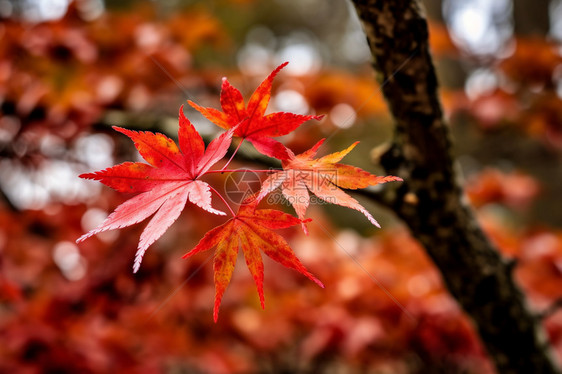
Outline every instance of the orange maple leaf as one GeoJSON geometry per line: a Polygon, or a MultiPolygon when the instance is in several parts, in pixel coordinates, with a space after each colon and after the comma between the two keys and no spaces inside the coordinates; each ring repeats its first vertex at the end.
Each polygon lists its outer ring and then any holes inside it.
{"type": "MultiPolygon", "coordinates": [[[[322,139],[310,149],[297,156],[291,154],[289,159],[282,162],[283,170],[270,175],[264,182],[260,192],[257,197],[258,201],[277,188],[281,187],[283,195],[294,208],[299,218],[303,220],[310,201],[309,191],[326,202],[339,205],[357,210],[365,215],[372,224],[380,228],[379,224],[365,208],[339,188],[352,189],[362,188],[392,181],[403,181],[397,176],[377,176],[357,167],[338,163],[341,159],[349,153],[359,142],[355,142],[345,150],[327,155],[317,159],[312,158],[326,139],[322,139]]],[[[306,227],[303,223],[303,230],[307,232],[306,227]]]]}
{"type": "Polygon", "coordinates": [[[241,205],[236,215],[224,224],[209,231],[200,241],[195,248],[182,257],[187,258],[202,251],[217,247],[214,258],[214,277],[215,289],[214,320],[217,321],[220,303],[223,295],[231,279],[237,257],[239,246],[241,245],[247,265],[255,281],[262,308],[265,306],[264,301],[263,287],[264,269],[260,249],[272,259],[287,267],[298,271],[303,274],[323,288],[323,284],[303,266],[285,240],[271,229],[287,228],[303,222],[303,221],[289,214],[277,210],[267,209],[256,209],[256,201],[249,203],[251,198],[241,205]]]}

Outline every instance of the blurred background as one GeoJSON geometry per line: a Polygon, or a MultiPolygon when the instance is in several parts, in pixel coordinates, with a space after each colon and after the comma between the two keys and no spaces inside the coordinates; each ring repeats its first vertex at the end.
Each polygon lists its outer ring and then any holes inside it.
{"type": "MultiPolygon", "coordinates": [[[[264,258],[266,310],[261,310],[253,281],[243,261],[239,262],[223,301],[218,324],[212,322],[213,293],[211,253],[203,253],[187,261],[180,258],[209,230],[225,221],[190,206],[161,239],[151,246],[137,275],[131,269],[142,225],[102,234],[76,246],[75,239],[98,224],[120,203],[130,197],[76,175],[139,158],[129,139],[111,130],[111,125],[161,132],[176,137],[178,108],[189,98],[202,105],[219,107],[220,80],[225,75],[247,98],[262,79],[282,61],[291,62],[276,79],[269,110],[326,115],[324,121],[304,124],[297,132],[281,139],[296,152],[302,152],[323,137],[331,137],[323,152],[339,150],[361,140],[346,162],[380,174],[370,159],[371,149],[390,139],[393,124],[374,78],[365,38],[350,3],[342,0],[224,0],[206,1],[0,0],[0,373],[487,373],[493,370],[468,319],[445,290],[439,274],[422,249],[392,213],[358,197],[384,227],[375,230],[361,214],[338,206],[316,206],[309,208],[310,234],[307,238],[297,229],[282,232],[305,266],[327,285],[324,291],[301,275],[264,258]]],[[[519,260],[515,274],[535,311],[544,311],[562,295],[562,0],[426,0],[432,50],[440,80],[443,106],[455,138],[455,150],[466,191],[486,231],[505,256],[519,260]]],[[[543,322],[559,358],[562,354],[562,312],[552,312],[543,322]]],[[[202,135],[213,136],[217,129],[194,111],[184,109],[202,135]]],[[[225,184],[222,176],[210,179],[219,190],[225,184]]],[[[236,167],[264,167],[237,161],[236,167]]]]}

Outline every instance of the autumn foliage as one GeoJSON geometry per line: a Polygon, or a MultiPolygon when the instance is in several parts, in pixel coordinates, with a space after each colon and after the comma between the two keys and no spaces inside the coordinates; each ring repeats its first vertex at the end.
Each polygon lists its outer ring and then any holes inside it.
{"type": "MultiPolygon", "coordinates": [[[[223,112],[210,108],[203,108],[192,102],[190,104],[219,126],[228,130],[210,143],[206,150],[202,138],[180,109],[178,135],[180,147],[165,135],[114,128],[132,139],[138,151],[149,164],[127,162],[98,172],[82,174],[81,178],[98,180],[120,192],[141,193],[118,206],[100,226],[79,238],[78,243],[98,233],[133,225],[155,214],[141,235],[133,269],[137,272],[147,248],[162,235],[178,217],[188,200],[209,213],[226,215],[211,206],[211,191],[215,192],[227,206],[233,217],[225,224],[210,231],[186,257],[217,246],[214,262],[216,296],[213,319],[217,320],[220,302],[232,275],[240,243],[248,266],[256,284],[262,308],[264,308],[263,281],[264,273],[260,250],[276,261],[305,275],[323,287],[322,283],[307,271],[281,236],[271,231],[301,223],[305,231],[305,212],[309,203],[308,190],[326,202],[331,202],[360,211],[376,226],[381,227],[367,210],[337,187],[354,189],[402,179],[395,177],[378,177],[358,168],[337,163],[356,146],[356,142],[346,150],[312,160],[324,140],[319,141],[312,149],[298,156],[272,137],[286,135],[311,118],[320,120],[322,116],[306,116],[280,112],[264,115],[270,98],[273,78],[288,63],[284,63],[275,69],[260,85],[251,97],[246,108],[241,93],[223,79],[221,102],[223,112]],[[223,157],[227,153],[233,135],[242,138],[235,153],[244,140],[249,140],[262,154],[288,161],[283,164],[283,171],[272,173],[259,195],[243,201],[238,213],[234,213],[223,196],[207,183],[200,180],[223,157]],[[284,195],[295,208],[299,219],[277,210],[257,209],[257,203],[281,184],[284,195]]],[[[235,154],[219,172],[224,172],[235,154]]]]}

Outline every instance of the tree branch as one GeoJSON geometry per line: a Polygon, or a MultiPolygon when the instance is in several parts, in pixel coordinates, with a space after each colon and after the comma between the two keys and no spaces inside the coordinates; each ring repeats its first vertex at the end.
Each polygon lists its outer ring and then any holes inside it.
{"type": "Polygon", "coordinates": [[[374,60],[374,68],[396,125],[392,145],[381,158],[381,164],[389,173],[402,177],[405,181],[397,190],[392,201],[381,200],[401,217],[424,247],[442,273],[444,281],[450,292],[473,320],[485,347],[500,373],[558,373],[559,370],[551,357],[549,346],[540,323],[527,308],[524,297],[512,277],[511,265],[504,261],[482,231],[469,207],[458,183],[451,151],[450,135],[443,118],[437,91],[437,81],[428,45],[428,30],[420,2],[415,0],[352,0],[364,27],[374,60]]]}

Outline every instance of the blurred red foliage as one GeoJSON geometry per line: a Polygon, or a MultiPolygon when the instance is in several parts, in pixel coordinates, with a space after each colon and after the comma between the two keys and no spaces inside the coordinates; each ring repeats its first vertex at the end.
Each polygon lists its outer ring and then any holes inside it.
{"type": "Polygon", "coordinates": [[[529,207],[533,200],[540,193],[540,187],[538,182],[532,177],[521,172],[503,173],[496,169],[486,169],[467,182],[467,186],[466,191],[472,203],[475,207],[480,207],[489,203],[501,203],[515,209],[524,209],[529,207]]]}

